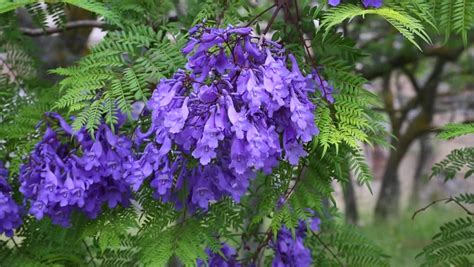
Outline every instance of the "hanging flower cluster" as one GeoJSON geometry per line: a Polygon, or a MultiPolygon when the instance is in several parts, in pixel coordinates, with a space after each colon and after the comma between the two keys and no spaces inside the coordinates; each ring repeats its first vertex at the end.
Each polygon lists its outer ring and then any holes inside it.
{"type": "Polygon", "coordinates": [[[207,255],[208,253],[208,259],[205,261],[198,259],[197,262],[197,266],[200,267],[208,266],[231,267],[238,267],[242,266],[237,260],[237,254],[235,250],[235,249],[224,243],[220,251],[221,253],[222,254],[212,252],[208,247],[206,250],[207,255]]]}
{"type": "MultiPolygon", "coordinates": [[[[380,8],[383,4],[383,0],[362,0],[362,5],[366,8],[372,7],[375,8],[380,8]]],[[[341,0],[329,0],[328,3],[329,5],[333,6],[337,6],[340,4],[341,0]]]]}
{"type": "Polygon", "coordinates": [[[18,228],[22,223],[20,215],[20,208],[17,204],[13,199],[11,195],[11,188],[7,182],[8,172],[4,167],[2,162],[0,160],[0,234],[4,233],[7,237],[12,237],[14,229],[18,228]]]}
{"type": "Polygon", "coordinates": [[[53,223],[69,227],[71,213],[75,210],[85,213],[88,217],[93,218],[97,217],[106,202],[109,208],[113,208],[119,204],[125,206],[129,205],[131,194],[130,187],[126,179],[129,175],[127,171],[133,160],[132,145],[131,141],[124,136],[116,136],[109,127],[104,124],[99,126],[94,140],[85,130],[73,132],[71,128],[60,115],[49,112],[46,132],[31,154],[27,163],[20,168],[20,190],[31,205],[29,212],[38,219],[42,219],[44,215],[51,217],[53,223]],[[51,120],[56,120],[59,124],[59,130],[54,130],[50,124],[51,120]]]}
{"type": "MultiPolygon", "coordinates": [[[[271,240],[270,246],[274,251],[274,258],[272,262],[272,267],[284,267],[288,266],[293,267],[300,267],[311,266],[312,259],[310,250],[304,246],[304,241],[308,229],[304,221],[300,221],[299,226],[297,227],[294,236],[292,233],[287,227],[283,226],[278,232],[276,240],[271,240]]],[[[313,218],[310,223],[310,227],[311,231],[319,231],[320,223],[320,218],[313,218]]]]}
{"type": "Polygon", "coordinates": [[[155,173],[150,185],[156,189],[155,196],[165,201],[176,200],[175,192],[184,187],[188,188],[190,195],[185,199],[191,206],[206,209],[210,201],[218,200],[227,195],[238,201],[248,187],[250,179],[260,170],[268,173],[283,159],[296,166],[300,158],[307,155],[302,146],[318,133],[313,114],[315,107],[307,96],[316,89],[314,75],[303,76],[293,55],[286,57],[283,48],[274,42],[266,40],[259,44],[252,37],[250,28],[229,27],[225,29],[209,28],[198,25],[189,31],[191,39],[182,51],[188,56],[187,69],[178,71],[173,78],[161,80],[147,105],[152,114],[151,127],[143,134],[139,129],[136,134],[138,143],[148,142],[138,165],[144,175],[135,176],[136,184],[140,185],[144,178],[155,173]],[[289,69],[287,59],[292,65],[289,69]]]}

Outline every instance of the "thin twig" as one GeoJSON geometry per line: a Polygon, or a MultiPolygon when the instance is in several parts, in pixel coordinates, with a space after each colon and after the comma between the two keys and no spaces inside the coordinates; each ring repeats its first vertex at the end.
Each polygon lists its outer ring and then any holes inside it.
{"type": "Polygon", "coordinates": [[[262,33],[262,37],[266,35],[274,21],[277,16],[279,12],[282,8],[281,6],[278,6],[273,13],[272,16],[263,32],[262,33]]]}
{"type": "MultiPolygon", "coordinates": [[[[306,41],[305,35],[298,22],[301,21],[300,15],[298,9],[298,3],[297,5],[298,0],[295,0],[296,15],[297,16],[296,21],[290,20],[295,27],[297,29],[301,44],[302,44],[305,49],[305,51],[307,55],[307,59],[306,61],[310,64],[311,64],[316,73],[320,82],[321,89],[326,92],[326,89],[321,76],[317,70],[317,64],[316,60],[313,55],[312,56],[311,50],[306,41]]],[[[330,106],[332,104],[327,101],[330,106]]]]}
{"type": "Polygon", "coordinates": [[[273,8],[277,6],[278,5],[274,4],[273,5],[264,10],[258,14],[251,20],[247,23],[246,27],[249,27],[251,25],[259,18],[273,8]]]}
{"type": "Polygon", "coordinates": [[[16,248],[16,249],[20,249],[17,243],[16,242],[12,236],[10,239],[13,243],[16,248]]]}
{"type": "Polygon", "coordinates": [[[412,220],[414,220],[417,214],[427,209],[433,205],[437,203],[443,201],[447,201],[445,202],[449,201],[450,198],[442,198],[444,199],[439,199],[431,202],[431,203],[424,207],[417,210],[417,212],[416,210],[412,216],[412,220]]]}
{"type": "Polygon", "coordinates": [[[29,258],[34,260],[35,258],[36,257],[27,250],[25,251],[26,250],[21,250],[20,246],[18,245],[13,237],[10,237],[10,239],[13,243],[15,247],[18,251],[21,254],[29,258]]]}
{"type": "Polygon", "coordinates": [[[325,244],[319,236],[320,235],[314,232],[314,231],[310,229],[312,234],[315,236],[319,243],[320,242],[322,244],[325,250],[329,251],[329,252],[339,264],[341,266],[345,266],[340,260],[338,256],[325,244]]]}
{"type": "Polygon", "coordinates": [[[445,203],[453,202],[457,204],[460,207],[469,215],[474,216],[474,212],[473,212],[468,209],[453,197],[448,197],[450,198],[444,198],[436,200],[433,201],[426,206],[415,211],[412,217],[412,220],[414,220],[417,214],[421,212],[426,210],[433,205],[439,202],[445,201],[445,203]]]}
{"type": "MultiPolygon", "coordinates": [[[[266,232],[265,231],[266,236],[258,245],[252,257],[253,261],[256,261],[261,251],[267,244],[273,236],[271,227],[269,227],[266,232]]],[[[283,204],[287,202],[294,192],[297,185],[301,179],[301,177],[306,166],[303,164],[300,169],[300,171],[294,182],[293,186],[290,187],[284,195],[282,203],[284,203],[283,204]]]]}
{"type": "Polygon", "coordinates": [[[450,201],[454,202],[465,211],[468,215],[473,216],[474,216],[474,212],[473,212],[468,209],[458,201],[457,200],[453,198],[454,199],[450,200],[450,201]]]}
{"type": "Polygon", "coordinates": [[[220,26],[222,22],[223,18],[224,20],[225,13],[227,10],[229,4],[227,0],[225,0],[225,1],[222,8],[221,12],[216,16],[216,21],[218,26],[220,26]]]}
{"type": "Polygon", "coordinates": [[[21,27],[20,30],[22,33],[28,36],[34,37],[59,33],[69,30],[73,29],[84,28],[107,28],[107,24],[104,22],[95,20],[81,20],[77,21],[71,21],[60,27],[53,27],[44,29],[40,28],[29,28],[21,27]]]}
{"type": "Polygon", "coordinates": [[[82,242],[86,248],[87,251],[91,259],[90,262],[92,262],[93,266],[96,266],[96,264],[94,260],[94,258],[91,252],[89,247],[85,241],[86,240],[82,240],[82,242]]]}

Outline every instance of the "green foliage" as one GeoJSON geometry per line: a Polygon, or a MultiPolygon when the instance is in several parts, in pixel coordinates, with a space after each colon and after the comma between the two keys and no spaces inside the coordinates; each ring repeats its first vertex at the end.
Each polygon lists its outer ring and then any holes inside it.
{"type": "Polygon", "coordinates": [[[119,24],[121,23],[117,14],[109,9],[108,7],[99,1],[91,0],[59,0],[61,1],[53,0],[42,1],[32,0],[14,0],[12,1],[2,1],[0,4],[0,14],[14,10],[18,8],[27,7],[32,14],[34,20],[42,26],[46,26],[46,18],[49,14],[53,16],[53,21],[59,26],[63,25],[64,21],[62,14],[63,14],[63,3],[72,5],[84,9],[101,16],[115,24],[119,24]],[[43,8],[42,2],[45,2],[47,8],[43,8]]]}
{"type": "Polygon", "coordinates": [[[168,39],[165,31],[156,31],[152,27],[140,26],[130,26],[124,30],[112,32],[98,45],[93,48],[91,54],[81,59],[76,66],[56,69],[54,73],[66,77],[59,83],[64,94],[55,104],[55,108],[66,108],[71,112],[79,114],[73,125],[76,130],[84,126],[92,132],[96,129],[103,117],[105,117],[106,122],[111,125],[117,122],[117,114],[119,110],[130,117],[132,110],[132,104],[136,101],[145,101],[151,94],[153,84],[157,83],[160,78],[171,75],[176,69],[184,64],[183,57],[179,49],[182,43],[181,39],[168,39]]]}
{"type": "Polygon", "coordinates": [[[173,9],[175,0],[162,0],[158,1],[150,0],[143,0],[139,1],[133,0],[105,0],[104,2],[119,18],[121,25],[136,25],[151,24],[151,27],[160,26],[168,21],[168,13],[173,9]]]}
{"type": "MultiPolygon", "coordinates": [[[[113,11],[111,10],[105,5],[99,1],[93,0],[63,0],[59,1],[64,3],[76,6],[80,8],[91,12],[103,17],[107,20],[115,24],[120,25],[121,21],[119,20],[119,16],[113,11]]],[[[50,1],[53,2],[55,1],[50,1]]]]}
{"type": "Polygon", "coordinates": [[[471,148],[466,148],[456,149],[450,152],[450,153],[445,159],[440,162],[435,164],[432,169],[432,176],[443,174],[445,176],[445,180],[455,179],[457,173],[467,166],[467,170],[465,174],[464,178],[468,178],[470,176],[474,174],[474,147],[471,148]]]}
{"type": "Polygon", "coordinates": [[[53,3],[47,3],[45,4],[40,2],[28,5],[26,7],[34,22],[42,28],[45,29],[48,24],[48,16],[50,16],[53,22],[56,27],[63,27],[67,19],[65,13],[65,7],[64,3],[59,2],[53,3]],[[43,6],[46,5],[46,7],[43,6]]]}
{"type": "Polygon", "coordinates": [[[208,0],[204,1],[196,0],[190,0],[189,3],[191,7],[190,8],[188,16],[187,16],[192,25],[205,21],[212,24],[213,23],[223,25],[238,25],[242,20],[242,16],[240,15],[241,9],[247,10],[248,12],[248,7],[246,1],[240,0],[208,0]]]}
{"type": "Polygon", "coordinates": [[[50,83],[41,81],[36,78],[38,74],[37,69],[40,65],[36,58],[36,54],[33,48],[30,40],[21,35],[15,20],[13,14],[7,14],[0,17],[0,55],[0,70],[0,94],[0,141],[0,158],[5,159],[11,157],[11,168],[12,173],[17,173],[23,156],[27,154],[36,142],[35,127],[44,112],[50,110],[51,106],[50,104],[55,92],[54,88],[50,83]]]}
{"type": "MultiPolygon", "coordinates": [[[[16,233],[18,241],[15,242],[19,249],[8,251],[4,251],[0,250],[0,258],[2,258],[2,264],[9,266],[49,266],[54,265],[71,266],[77,266],[83,264],[86,253],[87,253],[81,238],[81,232],[85,229],[78,223],[80,219],[76,220],[75,227],[69,228],[64,228],[52,225],[49,220],[36,221],[32,218],[26,218],[24,224],[19,232],[16,233]],[[7,255],[2,255],[4,253],[7,255]]],[[[8,243],[14,243],[10,239],[8,243]]]]}
{"type": "Polygon", "coordinates": [[[433,237],[433,241],[430,245],[426,246],[418,256],[423,256],[427,259],[422,266],[434,266],[442,263],[457,266],[472,266],[473,262],[472,257],[468,257],[474,254],[474,222],[471,216],[464,218],[460,218],[442,225],[440,228],[440,232],[433,237]]]}
{"type": "Polygon", "coordinates": [[[313,233],[313,236],[310,236],[309,245],[312,249],[313,252],[314,266],[380,266],[389,266],[389,258],[384,252],[384,251],[364,236],[359,233],[354,227],[340,225],[332,221],[329,222],[333,225],[324,224],[321,233],[313,233]],[[325,253],[329,251],[332,253],[325,253]]]}
{"type": "Polygon", "coordinates": [[[374,14],[382,17],[399,31],[408,40],[421,50],[420,46],[416,43],[415,37],[418,37],[430,44],[431,41],[422,24],[417,18],[411,16],[402,10],[398,10],[387,7],[376,9],[364,9],[358,6],[349,4],[344,4],[328,11],[324,16],[323,25],[327,32],[335,26],[340,24],[348,19],[350,20],[358,16],[364,17],[365,15],[374,14]]]}
{"type": "Polygon", "coordinates": [[[158,232],[151,236],[147,237],[151,239],[144,241],[149,245],[144,247],[144,256],[143,261],[151,266],[162,266],[166,264],[173,255],[177,256],[185,266],[194,266],[197,258],[206,259],[205,249],[202,242],[206,237],[206,229],[201,226],[195,219],[190,218],[176,224],[162,231],[158,232]],[[156,242],[156,240],[160,240],[160,242],[156,242]]]}
{"type": "MultiPolygon", "coordinates": [[[[470,193],[466,193],[450,198],[447,202],[454,202],[468,213],[469,217],[463,218],[458,218],[442,225],[439,232],[433,238],[433,242],[425,247],[417,257],[423,256],[425,260],[423,266],[433,266],[442,264],[446,265],[463,266],[472,266],[474,263],[474,213],[469,210],[465,205],[474,204],[474,194],[470,193]]],[[[469,147],[454,150],[442,161],[434,165],[431,177],[442,174],[445,176],[445,180],[455,179],[457,173],[464,169],[467,169],[464,178],[468,178],[474,174],[474,147],[469,147]]],[[[441,138],[448,139],[468,134],[474,133],[472,125],[450,124],[444,127],[444,131],[440,133],[441,138]]]]}
{"type": "MultiPolygon", "coordinates": [[[[454,179],[458,173],[462,170],[466,170],[464,178],[467,178],[474,174],[474,147],[469,147],[465,148],[455,149],[448,154],[446,158],[433,166],[432,171],[431,177],[439,175],[444,175],[446,180],[454,179]]],[[[446,140],[458,137],[469,134],[474,134],[474,124],[449,124],[443,127],[442,131],[438,134],[439,138],[446,140]]]]}
{"type": "Polygon", "coordinates": [[[8,12],[14,10],[18,8],[24,7],[30,4],[32,4],[36,2],[35,0],[15,0],[11,1],[4,1],[1,3],[0,4],[0,13],[3,13],[8,12]]]}
{"type": "Polygon", "coordinates": [[[453,31],[454,32],[461,36],[465,45],[467,45],[468,41],[468,34],[470,30],[474,27],[474,2],[470,1],[460,0],[447,0],[445,1],[434,1],[433,8],[433,12],[438,19],[437,21],[437,25],[440,31],[444,33],[446,42],[448,41],[453,31]]]}
{"type": "Polygon", "coordinates": [[[443,127],[442,130],[438,136],[440,138],[446,140],[469,134],[474,134],[474,123],[471,123],[467,124],[449,124],[443,127]]]}
{"type": "Polygon", "coordinates": [[[455,201],[462,203],[469,204],[474,204],[474,194],[472,193],[464,193],[466,194],[461,194],[458,196],[454,197],[455,201]]]}

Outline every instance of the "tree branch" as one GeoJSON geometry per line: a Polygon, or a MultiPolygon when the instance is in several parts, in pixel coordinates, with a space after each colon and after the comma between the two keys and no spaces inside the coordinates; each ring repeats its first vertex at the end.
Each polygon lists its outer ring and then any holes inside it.
{"type": "Polygon", "coordinates": [[[463,51],[464,47],[453,48],[449,48],[444,46],[430,46],[425,48],[423,54],[416,50],[406,51],[400,51],[400,53],[389,59],[385,62],[382,62],[373,66],[364,67],[360,72],[365,78],[369,80],[377,78],[382,76],[389,72],[407,65],[418,62],[420,59],[425,58],[433,57],[446,59],[448,61],[453,61],[458,57],[458,53],[463,51]]]}
{"type": "Polygon", "coordinates": [[[404,66],[401,68],[403,73],[408,77],[414,88],[417,93],[421,90],[418,82],[415,76],[412,71],[409,70],[405,67],[407,66],[404,66]]]}
{"type": "Polygon", "coordinates": [[[417,214],[427,209],[433,205],[439,202],[445,201],[445,203],[453,202],[463,209],[467,214],[473,216],[474,214],[473,212],[468,209],[453,197],[448,197],[450,198],[444,198],[436,200],[433,201],[426,206],[415,211],[412,217],[412,220],[414,220],[417,214]]]}
{"type": "Polygon", "coordinates": [[[79,20],[77,21],[72,21],[67,23],[61,27],[53,27],[44,29],[40,28],[29,28],[21,27],[20,30],[22,33],[28,36],[35,37],[46,35],[52,35],[50,34],[60,33],[68,30],[82,28],[105,28],[109,25],[104,22],[95,20],[79,20]]]}
{"type": "Polygon", "coordinates": [[[278,5],[274,4],[272,5],[258,14],[251,20],[246,24],[246,27],[248,27],[253,24],[253,23],[267,12],[278,5]]]}

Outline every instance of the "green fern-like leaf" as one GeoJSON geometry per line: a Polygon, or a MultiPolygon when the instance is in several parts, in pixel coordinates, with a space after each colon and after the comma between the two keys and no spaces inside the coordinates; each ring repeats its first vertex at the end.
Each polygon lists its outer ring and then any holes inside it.
{"type": "Polygon", "coordinates": [[[323,27],[325,27],[327,32],[337,25],[348,19],[352,19],[355,17],[360,16],[364,17],[366,15],[373,14],[378,15],[384,18],[412,43],[421,50],[420,46],[416,43],[415,37],[418,37],[430,44],[431,40],[424,28],[419,20],[402,11],[389,8],[371,9],[364,9],[358,6],[349,4],[345,4],[335,8],[333,8],[325,14],[323,21],[323,27]]]}
{"type": "Polygon", "coordinates": [[[72,113],[78,113],[78,117],[73,125],[76,130],[84,126],[92,133],[104,117],[108,125],[117,121],[118,110],[130,116],[132,112],[132,104],[136,101],[146,101],[151,94],[150,85],[155,84],[163,77],[170,75],[178,68],[184,66],[184,59],[179,49],[181,45],[181,39],[176,43],[169,40],[161,31],[155,32],[151,27],[141,26],[137,27],[133,26],[122,31],[110,32],[105,39],[93,49],[92,53],[80,60],[76,66],[65,68],[58,68],[53,72],[66,77],[59,83],[64,94],[55,104],[55,108],[66,108],[72,113]]]}
{"type": "Polygon", "coordinates": [[[323,229],[321,233],[317,233],[319,239],[309,235],[310,241],[310,247],[313,248],[313,264],[316,266],[383,266],[389,266],[388,256],[384,253],[382,249],[377,246],[370,240],[356,231],[353,227],[335,224],[331,222],[334,225],[328,226],[323,225],[323,229]]]}
{"type": "Polygon", "coordinates": [[[443,127],[442,130],[438,136],[440,138],[446,140],[469,134],[474,134],[474,123],[471,123],[467,124],[449,124],[443,127]]]}
{"type": "Polygon", "coordinates": [[[16,9],[36,2],[36,0],[14,0],[12,1],[2,1],[0,4],[0,14],[3,13],[5,13],[16,9]]]}
{"type": "Polygon", "coordinates": [[[458,34],[462,37],[465,46],[468,42],[468,33],[474,26],[474,2],[470,1],[460,0],[447,0],[445,1],[433,1],[433,12],[438,19],[438,26],[441,31],[445,33],[445,40],[447,43],[453,31],[458,34]]]}
{"type": "Polygon", "coordinates": [[[464,168],[466,168],[465,179],[474,174],[474,148],[462,148],[460,149],[456,149],[450,152],[450,153],[445,159],[440,162],[435,164],[432,169],[431,177],[443,174],[446,180],[449,180],[455,178],[457,173],[461,171],[464,168]]]}
{"type": "Polygon", "coordinates": [[[158,233],[153,234],[150,238],[144,240],[143,255],[143,261],[152,266],[164,266],[170,259],[175,254],[185,266],[195,266],[197,258],[206,259],[207,256],[204,251],[203,241],[206,232],[196,220],[192,219],[189,219],[184,222],[178,224],[158,233]],[[156,242],[156,240],[160,240],[160,242],[156,242]]]}
{"type": "Polygon", "coordinates": [[[426,259],[422,266],[434,266],[441,263],[454,265],[457,266],[472,266],[473,262],[470,256],[474,255],[474,222],[471,216],[466,218],[459,218],[453,221],[446,223],[440,227],[440,232],[433,237],[433,241],[430,245],[426,246],[423,250],[417,257],[423,256],[426,259]]]}
{"type": "Polygon", "coordinates": [[[92,0],[61,0],[62,2],[73,5],[99,15],[118,25],[121,23],[118,15],[108,8],[102,3],[98,1],[92,0]]]}
{"type": "Polygon", "coordinates": [[[474,204],[474,194],[472,193],[467,193],[463,194],[459,194],[461,195],[455,197],[454,199],[458,202],[468,204],[474,204]]]}

